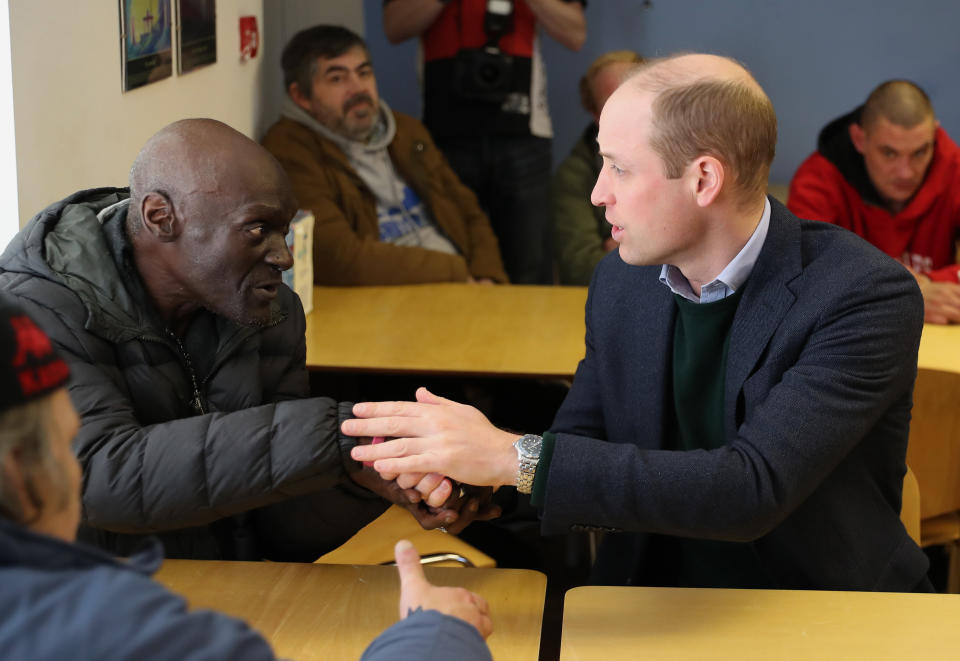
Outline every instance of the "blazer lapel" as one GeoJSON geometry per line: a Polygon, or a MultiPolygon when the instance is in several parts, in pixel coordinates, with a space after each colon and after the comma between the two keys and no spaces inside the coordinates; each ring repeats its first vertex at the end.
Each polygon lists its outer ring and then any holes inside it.
{"type": "MultiPolygon", "coordinates": [[[[647,364],[639,366],[637,373],[643,385],[637,389],[636,410],[644,413],[649,438],[658,441],[665,438],[667,427],[664,415],[673,414],[667,410],[666,402],[673,400],[672,390],[669,394],[667,390],[672,382],[672,347],[676,310],[676,305],[673,295],[667,287],[658,281],[645,285],[651,288],[651,301],[642,308],[644,318],[650,323],[641,323],[637,347],[643,347],[642,354],[647,364]]],[[[659,443],[654,447],[661,447],[659,443]]]]}
{"type": "Polygon", "coordinates": [[[605,396],[603,406],[607,411],[608,439],[636,444],[647,449],[660,449],[665,428],[665,401],[673,401],[667,390],[671,380],[671,357],[675,310],[673,294],[659,280],[660,266],[630,266],[616,258],[618,265],[611,278],[616,285],[602,289],[603,300],[593,308],[612,311],[609,317],[604,316],[602,335],[594,337],[594,342],[604,342],[604,356],[597,378],[604,383],[605,396]],[[637,435],[636,429],[644,429],[644,434],[637,435]]]}
{"type": "Polygon", "coordinates": [[[771,199],[771,215],[769,229],[762,250],[747,282],[732,326],[726,367],[725,390],[725,427],[728,438],[734,438],[737,430],[736,405],[740,389],[759,359],[773,334],[794,302],[795,296],[786,285],[801,273],[800,242],[800,226],[798,220],[776,201],[771,199]]]}

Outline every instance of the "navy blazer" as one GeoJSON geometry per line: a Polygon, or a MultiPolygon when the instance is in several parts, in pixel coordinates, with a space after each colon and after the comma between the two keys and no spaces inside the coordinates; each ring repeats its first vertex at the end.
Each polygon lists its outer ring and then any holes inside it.
{"type": "Polygon", "coordinates": [[[672,398],[670,381],[675,302],[672,292],[658,281],[660,266],[627,266],[614,251],[595,270],[586,305],[586,354],[578,367],[574,383],[552,426],[557,439],[547,478],[542,523],[545,534],[596,526],[624,531],[607,535],[598,560],[603,582],[630,584],[637,576],[646,533],[751,543],[759,564],[779,588],[909,591],[923,581],[929,562],[899,521],[913,385],[923,318],[923,302],[918,286],[905,268],[852,233],[827,223],[800,220],[771,198],[772,213],[765,243],[747,282],[731,329],[726,378],[724,418],[727,444],[717,450],[664,451],[672,398]]]}

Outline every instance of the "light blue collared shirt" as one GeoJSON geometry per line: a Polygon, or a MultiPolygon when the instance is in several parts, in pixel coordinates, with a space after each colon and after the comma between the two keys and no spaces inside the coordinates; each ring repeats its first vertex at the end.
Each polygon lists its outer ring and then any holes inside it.
{"type": "Polygon", "coordinates": [[[734,293],[747,279],[752,271],[766,238],[771,212],[770,200],[766,198],[763,213],[757,226],[750,238],[738,254],[728,264],[713,281],[701,288],[701,293],[699,297],[694,293],[688,280],[676,266],[664,263],[660,276],[660,282],[670,288],[672,292],[695,303],[711,303],[722,299],[734,293]]]}

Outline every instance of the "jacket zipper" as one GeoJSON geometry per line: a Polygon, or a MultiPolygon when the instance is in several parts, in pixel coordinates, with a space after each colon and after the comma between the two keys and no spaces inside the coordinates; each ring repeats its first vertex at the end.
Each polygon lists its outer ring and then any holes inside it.
{"type": "Polygon", "coordinates": [[[166,332],[174,341],[178,348],[189,376],[193,390],[193,396],[190,404],[194,411],[201,415],[206,413],[203,404],[202,398],[190,356],[183,346],[179,338],[171,330],[167,329],[166,332]]]}

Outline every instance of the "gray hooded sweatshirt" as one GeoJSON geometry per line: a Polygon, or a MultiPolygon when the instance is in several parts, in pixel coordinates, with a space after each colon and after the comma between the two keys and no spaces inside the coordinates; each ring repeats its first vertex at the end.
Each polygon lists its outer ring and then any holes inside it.
{"type": "Polygon", "coordinates": [[[287,96],[282,100],[281,115],[304,125],[335,143],[345,154],[357,174],[373,194],[376,200],[380,240],[398,245],[419,247],[449,254],[460,254],[455,245],[443,235],[433,221],[428,207],[395,169],[387,148],[395,136],[396,126],[393,115],[384,100],[380,99],[379,119],[370,138],[365,142],[351,139],[331,131],[298,106],[287,96]]]}

